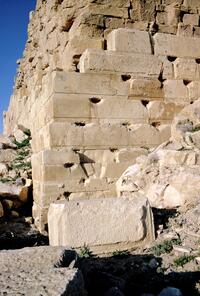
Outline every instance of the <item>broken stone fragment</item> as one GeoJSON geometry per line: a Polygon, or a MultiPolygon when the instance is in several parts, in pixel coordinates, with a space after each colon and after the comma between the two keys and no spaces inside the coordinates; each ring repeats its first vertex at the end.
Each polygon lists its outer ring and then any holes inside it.
{"type": "Polygon", "coordinates": [[[21,143],[22,142],[27,139],[28,139],[28,137],[21,129],[18,129],[14,130],[13,134],[17,142],[21,143]]]}
{"type": "Polygon", "coordinates": [[[8,184],[0,182],[0,196],[4,198],[18,199],[23,202],[26,202],[28,198],[28,187],[26,186],[18,186],[14,184],[8,184]]]}
{"type": "Polygon", "coordinates": [[[7,174],[8,172],[8,168],[6,164],[2,163],[0,163],[0,175],[1,177],[7,174]]]}

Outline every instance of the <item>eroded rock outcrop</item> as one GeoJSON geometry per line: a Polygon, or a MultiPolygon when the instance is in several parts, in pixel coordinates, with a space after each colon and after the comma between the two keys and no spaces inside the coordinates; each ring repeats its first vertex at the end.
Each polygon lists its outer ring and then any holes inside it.
{"type": "Polygon", "coordinates": [[[199,139],[200,135],[200,100],[199,100],[184,108],[174,120],[172,124],[172,136],[170,140],[160,146],[148,155],[137,159],[135,164],[127,169],[118,181],[117,186],[118,196],[128,196],[130,197],[133,192],[140,192],[146,194],[152,206],[159,208],[174,208],[179,206],[186,207],[190,205],[194,205],[199,203],[200,181],[200,169],[199,165],[200,153],[200,143],[199,139]]]}

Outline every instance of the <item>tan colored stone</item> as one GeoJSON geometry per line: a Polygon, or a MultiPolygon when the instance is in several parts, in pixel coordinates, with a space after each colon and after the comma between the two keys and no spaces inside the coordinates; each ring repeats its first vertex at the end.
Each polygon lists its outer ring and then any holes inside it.
{"type": "Polygon", "coordinates": [[[48,215],[48,219],[50,243],[52,246],[56,246],[68,245],[77,248],[81,247],[85,244],[99,252],[110,252],[115,250],[117,245],[117,249],[128,249],[138,245],[148,244],[153,239],[154,235],[151,210],[145,197],[144,196],[135,194],[132,199],[118,198],[110,198],[78,201],[58,202],[51,204],[48,215]]]}
{"type": "Polygon", "coordinates": [[[185,25],[189,25],[198,26],[199,24],[199,14],[184,14],[183,18],[183,22],[185,25]]]}
{"type": "Polygon", "coordinates": [[[149,112],[149,115],[150,121],[154,121],[158,120],[159,121],[171,121],[177,113],[181,111],[181,106],[171,103],[167,103],[159,101],[152,101],[148,103],[147,108],[149,112]]]}
{"type": "Polygon", "coordinates": [[[0,175],[1,177],[6,175],[8,172],[8,168],[6,164],[2,163],[0,163],[0,175]]]}
{"type": "Polygon", "coordinates": [[[191,81],[195,80],[199,80],[200,74],[198,65],[195,60],[191,59],[177,58],[174,63],[174,67],[175,79],[181,79],[191,81]]]}
{"type": "Polygon", "coordinates": [[[200,42],[199,38],[170,35],[162,34],[163,33],[158,33],[154,35],[155,49],[155,54],[158,55],[170,56],[177,57],[194,58],[198,58],[200,55],[200,42]]]}
{"type": "Polygon", "coordinates": [[[192,101],[198,100],[200,97],[200,82],[198,81],[193,81],[187,85],[189,94],[189,100],[192,101]]]}
{"type": "Polygon", "coordinates": [[[107,40],[107,49],[111,51],[117,51],[128,52],[144,54],[151,54],[152,52],[150,41],[150,38],[148,32],[136,30],[121,29],[118,29],[114,30],[108,35],[107,40]]]}
{"type": "Polygon", "coordinates": [[[164,83],[164,96],[166,101],[169,102],[178,103],[183,104],[189,102],[189,96],[187,86],[185,86],[182,80],[166,80],[164,83]]]}
{"type": "Polygon", "coordinates": [[[123,73],[130,73],[138,77],[147,77],[158,78],[161,70],[161,63],[157,57],[153,55],[134,54],[117,52],[101,51],[96,50],[88,49],[83,54],[80,60],[80,72],[83,73],[101,72],[102,74],[123,73]]]}
{"type": "Polygon", "coordinates": [[[155,99],[158,98],[163,98],[163,89],[161,88],[161,84],[159,80],[155,79],[132,79],[130,83],[130,91],[129,96],[132,97],[151,98],[155,99]]]}

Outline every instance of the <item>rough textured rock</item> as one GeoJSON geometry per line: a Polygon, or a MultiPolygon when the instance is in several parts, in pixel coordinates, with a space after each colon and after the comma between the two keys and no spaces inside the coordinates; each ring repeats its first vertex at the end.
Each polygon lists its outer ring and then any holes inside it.
{"type": "Polygon", "coordinates": [[[69,263],[68,261],[72,256],[72,251],[54,247],[36,247],[32,248],[27,248],[19,250],[7,251],[0,251],[1,274],[0,277],[1,293],[5,295],[61,295],[78,296],[84,295],[84,284],[81,272],[76,269],[71,269],[67,268],[69,263]],[[10,272],[12,269],[12,275],[10,272]]]}
{"type": "Polygon", "coordinates": [[[133,192],[141,192],[145,193],[153,207],[162,208],[174,208],[178,206],[186,206],[196,204],[199,202],[200,179],[199,160],[199,137],[200,115],[200,100],[197,100],[196,102],[184,108],[182,112],[174,119],[172,126],[172,136],[170,141],[163,144],[147,156],[137,159],[135,164],[127,170],[117,182],[117,190],[119,196],[128,196],[130,197],[133,192]]]}

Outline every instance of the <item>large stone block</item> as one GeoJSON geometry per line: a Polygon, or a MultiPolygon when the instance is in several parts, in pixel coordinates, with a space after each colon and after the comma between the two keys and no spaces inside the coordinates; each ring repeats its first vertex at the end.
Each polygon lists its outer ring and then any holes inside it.
{"type": "Polygon", "coordinates": [[[188,103],[189,101],[189,95],[187,86],[185,85],[184,84],[182,80],[166,80],[164,83],[164,97],[167,102],[179,103],[181,104],[188,103]]]}
{"type": "Polygon", "coordinates": [[[115,96],[111,97],[105,96],[98,96],[94,97],[89,95],[80,95],[56,94],[52,96],[51,101],[53,112],[53,118],[74,118],[74,121],[80,122],[80,119],[105,119],[131,119],[136,122],[148,122],[148,114],[146,108],[142,105],[140,101],[129,101],[126,96],[122,97],[115,96]]]}
{"type": "Polygon", "coordinates": [[[195,58],[199,58],[200,54],[200,40],[199,38],[180,36],[173,35],[169,34],[158,33],[154,35],[155,49],[154,47],[155,53],[156,55],[160,55],[178,57],[195,58]]]}
{"type": "Polygon", "coordinates": [[[150,41],[150,38],[148,32],[144,31],[125,29],[120,28],[120,29],[113,30],[108,36],[107,39],[107,49],[111,51],[117,51],[128,52],[144,54],[151,54],[152,52],[150,41]]]}
{"type": "Polygon", "coordinates": [[[130,91],[129,96],[132,97],[148,98],[152,98],[154,99],[159,98],[163,98],[163,90],[161,84],[161,82],[157,79],[132,79],[130,83],[130,91]]]}
{"type": "Polygon", "coordinates": [[[125,53],[110,51],[103,51],[88,49],[83,54],[80,60],[80,73],[93,73],[98,72],[106,74],[111,73],[128,73],[132,74],[136,77],[149,77],[158,78],[161,71],[162,62],[155,56],[151,55],[137,54],[125,53]]]}
{"type": "Polygon", "coordinates": [[[142,195],[134,194],[132,199],[120,198],[107,198],[90,200],[66,201],[51,203],[48,214],[48,221],[50,245],[55,246],[69,246],[77,248],[87,245],[93,250],[100,252],[109,252],[122,249],[129,249],[139,245],[147,245],[154,237],[154,233],[153,220],[150,206],[146,198],[142,195]]]}
{"type": "Polygon", "coordinates": [[[199,66],[194,59],[191,59],[177,58],[174,63],[174,69],[175,79],[181,79],[189,81],[195,80],[199,80],[200,75],[199,66]]]}
{"type": "Polygon", "coordinates": [[[67,72],[69,73],[54,71],[51,78],[53,80],[49,84],[47,83],[48,92],[50,92],[50,94],[55,93],[79,94],[86,94],[95,96],[100,95],[128,95],[129,89],[129,85],[128,81],[123,81],[120,75],[114,75],[108,74],[106,75],[102,75],[98,73],[87,74],[79,73],[67,72]]]}

